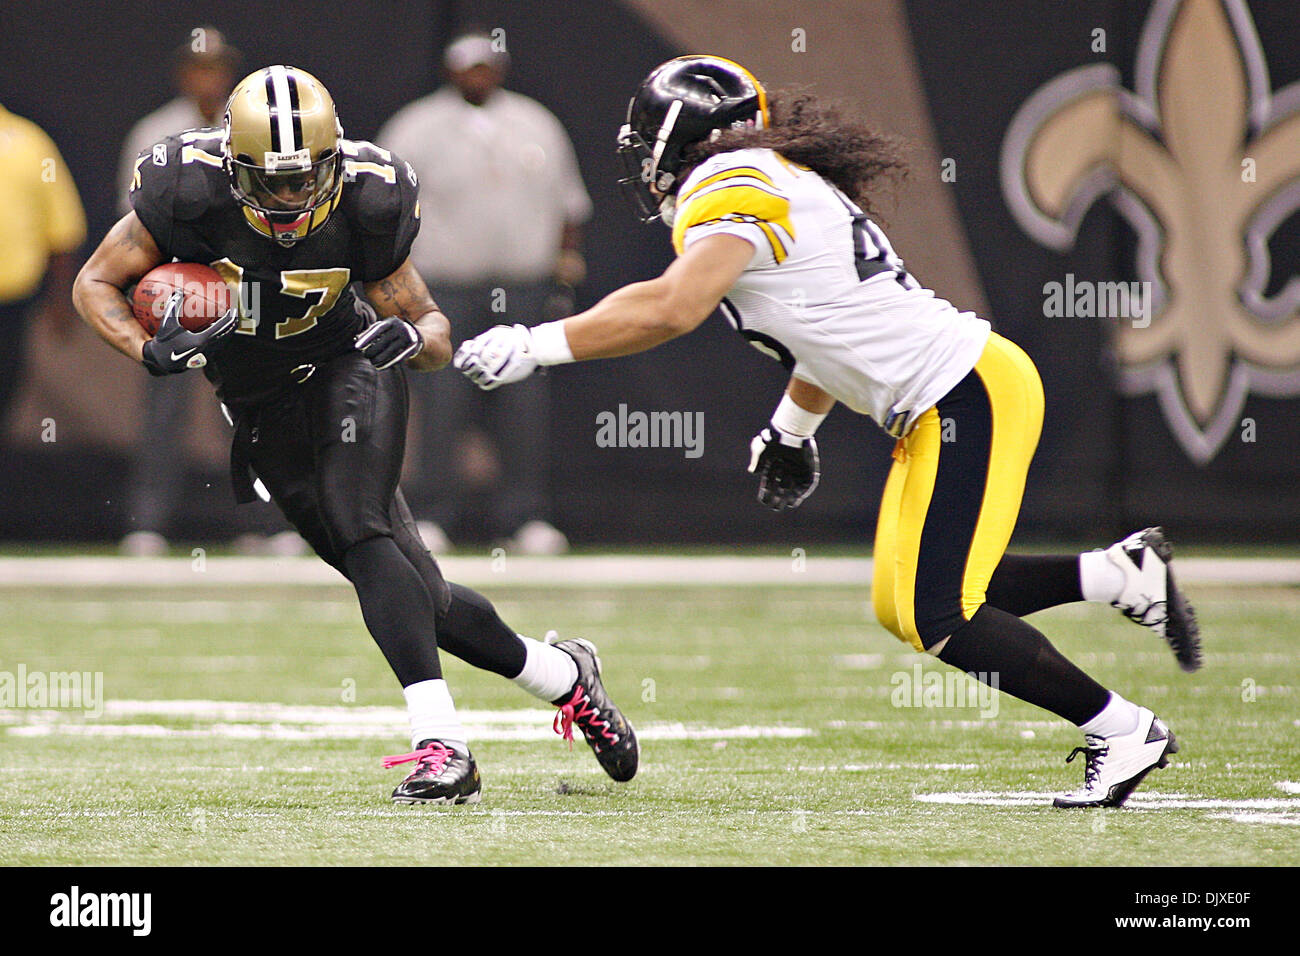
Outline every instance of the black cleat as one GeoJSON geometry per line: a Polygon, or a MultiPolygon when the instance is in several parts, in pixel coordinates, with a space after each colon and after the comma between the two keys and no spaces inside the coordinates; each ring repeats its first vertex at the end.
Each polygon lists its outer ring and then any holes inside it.
{"type": "Polygon", "coordinates": [[[398,804],[477,804],[481,797],[481,778],[472,755],[464,755],[443,745],[439,740],[421,741],[418,749],[411,753],[384,757],[383,764],[385,768],[416,760],[417,766],[393,792],[392,801],[398,804]]]}
{"type": "Polygon", "coordinates": [[[1194,609],[1176,584],[1172,570],[1173,547],[1158,526],[1135,533],[1106,549],[1106,556],[1125,573],[1125,585],[1120,597],[1112,604],[1132,621],[1153,630],[1167,642],[1182,669],[1189,672],[1199,669],[1202,664],[1200,633],[1194,609]]]}
{"type": "Polygon", "coordinates": [[[578,680],[569,692],[553,702],[560,710],[555,719],[555,730],[572,744],[572,726],[577,723],[602,767],[612,779],[620,782],[632,779],[638,769],[639,747],[633,728],[609,698],[600,679],[600,661],[592,644],[583,639],[571,639],[553,645],[570,655],[577,664],[578,680]]]}

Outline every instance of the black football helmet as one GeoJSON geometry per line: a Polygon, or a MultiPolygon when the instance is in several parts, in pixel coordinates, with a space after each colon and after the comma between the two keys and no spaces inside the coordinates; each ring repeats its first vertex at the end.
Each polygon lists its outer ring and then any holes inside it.
{"type": "Polygon", "coordinates": [[[677,191],[684,147],[730,128],[749,126],[762,129],[770,123],[766,91],[748,70],[729,59],[707,55],[680,56],[659,66],[643,81],[629,104],[626,121],[618,136],[618,152],[626,175],[618,181],[642,222],[651,222],[672,213],[665,201],[677,191]]]}

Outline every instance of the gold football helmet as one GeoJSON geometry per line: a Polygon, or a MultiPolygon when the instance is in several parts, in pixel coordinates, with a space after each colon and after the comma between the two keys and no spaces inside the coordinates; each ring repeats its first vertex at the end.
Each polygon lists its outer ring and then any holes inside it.
{"type": "Polygon", "coordinates": [[[314,77],[300,68],[278,65],[256,71],[236,85],[226,105],[222,146],[223,161],[235,199],[242,205],[245,219],[254,231],[289,246],[322,227],[338,204],[342,188],[341,151],[342,130],[330,92],[314,77]]]}

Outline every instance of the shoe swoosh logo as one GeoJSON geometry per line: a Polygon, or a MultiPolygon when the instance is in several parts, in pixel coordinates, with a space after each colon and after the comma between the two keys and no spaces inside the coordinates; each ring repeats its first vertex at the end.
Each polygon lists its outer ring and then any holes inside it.
{"type": "Polygon", "coordinates": [[[172,350],[171,357],[171,361],[178,361],[185,358],[196,351],[197,351],[197,348],[191,348],[191,349],[178,353],[172,350]]]}

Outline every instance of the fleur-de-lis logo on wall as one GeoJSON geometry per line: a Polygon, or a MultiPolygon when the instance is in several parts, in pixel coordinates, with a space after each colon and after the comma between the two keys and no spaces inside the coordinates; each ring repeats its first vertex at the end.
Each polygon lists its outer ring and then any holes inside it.
{"type": "Polygon", "coordinates": [[[1128,394],[1156,393],[1168,424],[1191,460],[1203,465],[1213,459],[1238,422],[1248,393],[1285,397],[1300,394],[1300,278],[1292,277],[1270,298],[1268,238],[1300,203],[1300,82],[1273,93],[1253,20],[1243,0],[1156,0],[1140,37],[1133,93],[1121,88],[1119,70],[1109,63],[1083,67],[1054,78],[1024,103],[1008,129],[1002,152],[1002,189],[1014,217],[1035,240],[1056,250],[1070,249],[1085,213],[1098,198],[1107,196],[1138,233],[1136,271],[1153,291],[1150,321],[1117,326],[1115,345],[1121,368],[1121,388],[1128,394]]]}

